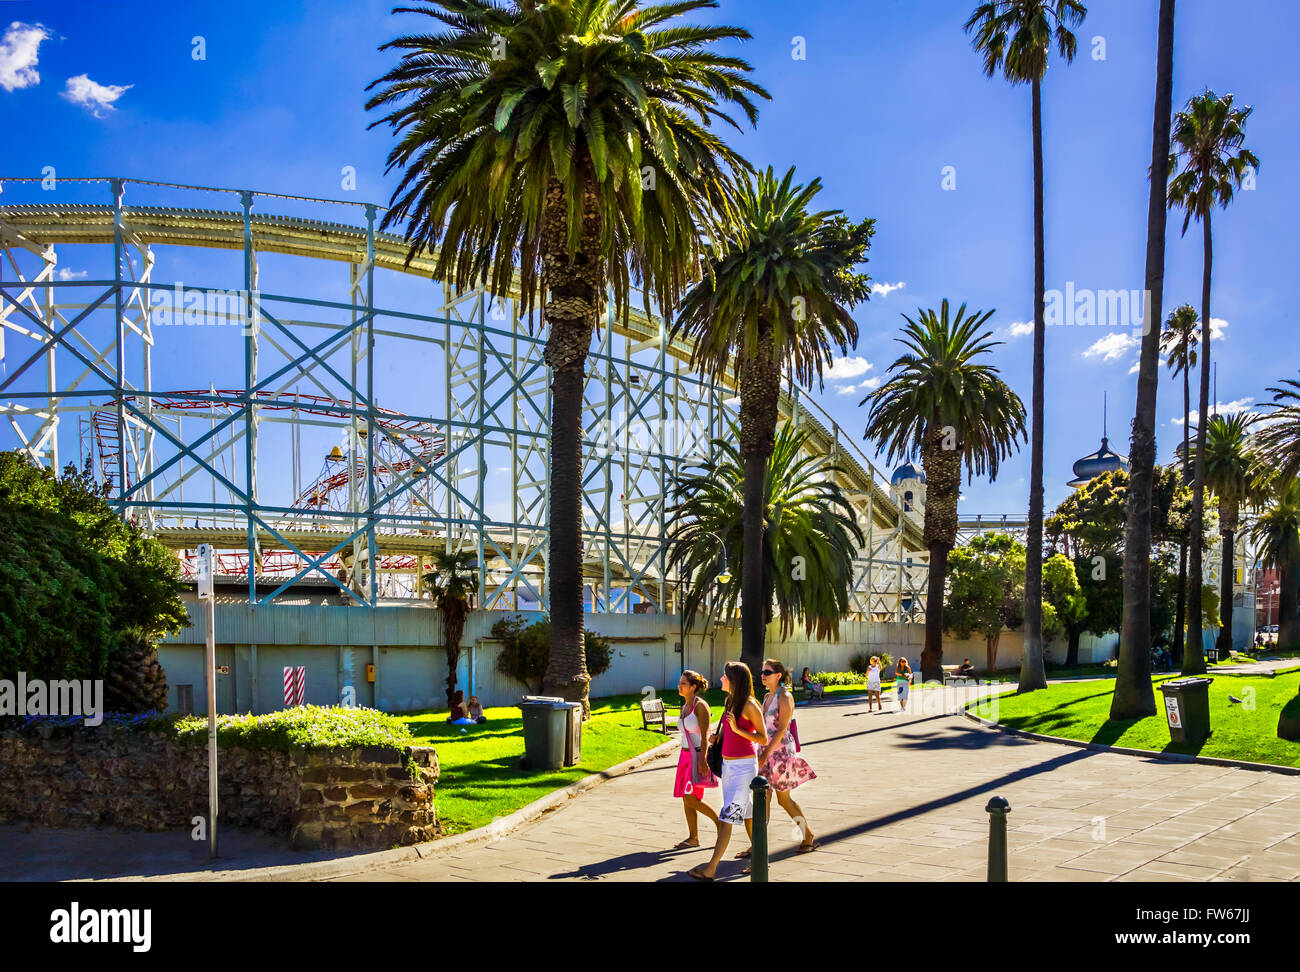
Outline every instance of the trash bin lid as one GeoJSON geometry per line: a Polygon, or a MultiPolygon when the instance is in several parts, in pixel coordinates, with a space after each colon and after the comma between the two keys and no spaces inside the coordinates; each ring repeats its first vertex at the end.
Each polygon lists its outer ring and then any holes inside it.
{"type": "Polygon", "coordinates": [[[568,706],[564,699],[560,697],[532,696],[524,696],[521,700],[520,706],[531,705],[556,707],[559,706],[568,706]]]}
{"type": "Polygon", "coordinates": [[[1172,689],[1178,691],[1191,687],[1202,685],[1210,685],[1214,679],[1206,677],[1187,677],[1178,679],[1170,680],[1160,683],[1159,688],[1162,692],[1172,689]]]}

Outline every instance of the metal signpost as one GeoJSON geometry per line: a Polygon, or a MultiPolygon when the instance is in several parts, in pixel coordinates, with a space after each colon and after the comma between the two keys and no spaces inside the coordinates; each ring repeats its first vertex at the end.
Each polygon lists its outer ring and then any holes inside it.
{"type": "Polygon", "coordinates": [[[211,859],[218,857],[217,819],[218,803],[217,748],[217,725],[215,679],[216,675],[215,652],[215,619],[213,583],[214,567],[213,547],[202,543],[197,549],[196,564],[197,593],[205,608],[205,625],[206,659],[205,670],[208,722],[209,802],[208,827],[211,859]]]}

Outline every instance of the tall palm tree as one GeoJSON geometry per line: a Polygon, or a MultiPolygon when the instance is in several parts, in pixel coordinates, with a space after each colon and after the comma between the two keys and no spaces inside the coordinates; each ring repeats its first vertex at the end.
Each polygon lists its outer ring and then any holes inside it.
{"type": "MultiPolygon", "coordinates": [[[[1174,377],[1181,374],[1183,378],[1183,432],[1182,455],[1189,455],[1190,411],[1190,397],[1189,380],[1190,368],[1196,367],[1197,357],[1196,344],[1199,332],[1199,319],[1192,305],[1184,304],[1175,309],[1169,316],[1161,336],[1161,350],[1166,356],[1167,365],[1174,377]]],[[[1180,544],[1176,615],[1173,657],[1182,659],[1184,643],[1188,544],[1185,538],[1180,544]]],[[[1185,483],[1190,481],[1190,467],[1184,463],[1181,468],[1185,483]]]]}
{"type": "MultiPolygon", "coordinates": [[[[765,471],[763,515],[765,526],[762,551],[766,623],[779,613],[781,638],[786,638],[801,619],[810,638],[837,640],[841,618],[848,612],[854,560],[865,539],[855,521],[852,505],[834,476],[844,470],[804,451],[809,435],[787,422],[779,430],[765,471]]],[[[728,570],[729,563],[744,562],[743,499],[746,466],[734,441],[739,439],[738,429],[730,440],[715,440],[713,456],[677,479],[674,489],[678,501],[670,520],[667,539],[669,568],[689,579],[682,609],[689,627],[712,591],[717,591],[715,605],[723,617],[733,616],[740,599],[741,580],[728,570]]]]}
{"type": "Polygon", "coordinates": [[[735,220],[721,227],[708,252],[703,279],[685,295],[670,332],[694,341],[692,364],[718,381],[731,368],[740,390],[740,453],[745,469],[741,581],[742,659],[752,668],[763,661],[765,633],[764,524],[764,480],[774,444],[781,381],[787,370],[794,381],[807,385],[832,362],[832,347],[842,354],[857,343],[858,330],[848,310],[869,297],[869,277],[852,269],[865,262],[875,220],[852,223],[839,210],[814,212],[809,207],[822,187],[818,178],[805,185],[795,184],[793,167],[779,180],[770,168],[755,178],[741,178],[734,201],[735,220]]]}
{"type": "Polygon", "coordinates": [[[446,695],[449,708],[454,700],[457,681],[457,669],[465,623],[471,609],[477,581],[476,555],[474,551],[453,552],[442,551],[432,554],[432,570],[424,576],[430,585],[431,599],[442,615],[443,643],[448,669],[446,681],[446,695]]]}
{"type": "Polygon", "coordinates": [[[383,226],[404,222],[412,253],[437,250],[435,275],[457,290],[478,285],[502,295],[518,280],[523,314],[539,306],[548,334],[544,355],[552,376],[548,571],[552,637],[545,691],[586,704],[588,682],[583,646],[581,446],[585,359],[609,290],[618,313],[627,314],[632,280],[640,280],[665,314],[672,309],[699,266],[698,230],[714,207],[723,208],[732,171],[748,167],[711,129],[716,120],[740,128],[726,111],[739,108],[752,124],[758,115],[752,99],[769,95],[747,77],[749,63],[708,49],[719,41],[749,39],[749,33],[737,27],[681,23],[684,14],[718,7],[713,0],[644,5],[638,0],[432,0],[420,8],[398,8],[435,20],[434,32],[402,36],[383,46],[404,52],[398,65],[369,86],[382,88],[366,104],[389,112],[373,125],[388,124],[400,138],[388,156],[388,168],[404,171],[383,226]]]}
{"type": "Polygon", "coordinates": [[[1249,531],[1250,538],[1257,547],[1263,566],[1277,568],[1279,575],[1279,620],[1278,647],[1293,648],[1300,644],[1300,624],[1297,620],[1297,584],[1300,580],[1296,573],[1300,570],[1300,480],[1276,477],[1272,479],[1271,501],[1258,514],[1249,531]]]}
{"type": "Polygon", "coordinates": [[[1282,379],[1279,383],[1280,387],[1268,387],[1274,396],[1273,402],[1263,403],[1263,407],[1271,409],[1267,423],[1257,432],[1257,446],[1262,457],[1279,478],[1285,480],[1300,478],[1300,381],[1293,379],[1282,379]]]}
{"type": "Polygon", "coordinates": [[[1071,28],[1081,26],[1088,10],[1080,0],[987,0],[977,7],[963,28],[968,33],[974,32],[973,46],[982,56],[985,75],[992,78],[999,70],[1010,83],[1031,85],[1034,216],[1034,314],[1031,463],[1026,565],[1024,647],[1019,686],[1020,692],[1046,687],[1042,640],[1043,470],[1043,430],[1045,363],[1045,266],[1041,84],[1047,70],[1053,45],[1067,64],[1073,60],[1077,44],[1071,28]]]}
{"type": "Polygon", "coordinates": [[[1204,451],[1187,453],[1192,464],[1203,465],[1206,487],[1217,496],[1221,540],[1220,616],[1222,625],[1215,645],[1220,658],[1226,658],[1232,646],[1233,584],[1235,569],[1235,542],[1242,505],[1253,505],[1262,499],[1263,471],[1249,440],[1252,425],[1258,417],[1247,412],[1229,416],[1216,415],[1207,420],[1204,438],[1204,451]]]}
{"type": "Polygon", "coordinates": [[[921,656],[922,679],[941,679],[943,616],[947,558],[956,540],[961,467],[964,462],[969,478],[976,475],[996,478],[999,465],[1025,439],[1025,409],[1022,401],[998,376],[998,369],[983,359],[1001,342],[989,341],[992,331],[980,331],[994,311],[967,313],[963,303],[950,320],[949,303],[945,298],[937,315],[933,309],[921,310],[916,321],[904,315],[903,337],[897,339],[907,350],[889,367],[891,378],[859,404],[871,404],[864,438],[878,440],[889,464],[920,452],[927,485],[923,539],[929,551],[929,574],[926,613],[926,644],[921,656]]]}
{"type": "MultiPolygon", "coordinates": [[[[1210,310],[1212,261],[1211,214],[1216,205],[1225,208],[1232,200],[1234,187],[1239,187],[1247,167],[1258,168],[1257,156],[1243,147],[1245,124],[1253,109],[1234,107],[1231,93],[1220,97],[1209,90],[1193,97],[1173,121],[1174,150],[1169,157],[1169,168],[1183,167],[1170,175],[1167,205],[1184,209],[1183,235],[1194,217],[1201,222],[1203,238],[1203,276],[1202,281],[1199,416],[1195,453],[1203,456],[1209,406],[1211,321],[1210,310]]],[[[1189,604],[1189,629],[1182,662],[1183,674],[1203,674],[1206,667],[1202,645],[1202,615],[1199,598],[1191,597],[1189,604]]],[[[1193,535],[1203,528],[1204,512],[1205,472],[1199,463],[1194,467],[1193,492],[1193,535]]],[[[1193,544],[1190,554],[1190,591],[1200,591],[1203,581],[1202,552],[1193,544]]]]}
{"type": "Polygon", "coordinates": [[[1174,0],[1159,0],[1158,38],[1145,267],[1147,302],[1143,317],[1145,327],[1141,344],[1135,409],[1130,446],[1130,484],[1127,500],[1124,558],[1122,572],[1124,597],[1119,659],[1110,713],[1112,719],[1136,718],[1156,713],[1150,670],[1152,581],[1151,566],[1152,491],[1156,453],[1155,422],[1159,360],[1159,328],[1155,325],[1162,316],[1167,211],[1166,200],[1172,102],[1174,0]]]}

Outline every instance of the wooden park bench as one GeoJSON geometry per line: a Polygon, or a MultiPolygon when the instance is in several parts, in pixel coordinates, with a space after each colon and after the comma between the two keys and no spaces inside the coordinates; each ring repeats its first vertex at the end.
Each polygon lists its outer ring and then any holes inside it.
{"type": "Polygon", "coordinates": [[[651,729],[651,723],[657,723],[660,731],[667,735],[671,729],[676,729],[676,724],[669,725],[667,712],[664,702],[661,698],[641,699],[640,707],[643,719],[643,729],[651,729]]]}

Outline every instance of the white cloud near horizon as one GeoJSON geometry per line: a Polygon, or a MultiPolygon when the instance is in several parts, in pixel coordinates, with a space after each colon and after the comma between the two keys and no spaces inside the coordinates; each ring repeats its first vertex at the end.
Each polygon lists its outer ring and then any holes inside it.
{"type": "Polygon", "coordinates": [[[1032,320],[1012,322],[1009,326],[1008,331],[1009,336],[1014,338],[1032,334],[1034,330],[1034,322],[1032,320]]]}
{"type": "MultiPolygon", "coordinates": [[[[1225,403],[1215,403],[1211,410],[1212,414],[1225,415],[1232,415],[1251,411],[1255,405],[1255,400],[1248,397],[1225,403]]],[[[1199,419],[1199,410],[1193,408],[1189,413],[1189,421],[1192,426],[1198,425],[1199,419]]],[[[1183,419],[1181,415],[1171,419],[1171,424],[1179,427],[1183,426],[1183,419]]]]}
{"type": "Polygon", "coordinates": [[[9,92],[38,85],[41,77],[36,69],[40,43],[51,36],[43,25],[14,21],[9,25],[0,41],[0,87],[9,92]]]}
{"type": "Polygon", "coordinates": [[[116,110],[114,104],[132,85],[103,85],[90,79],[85,73],[68,79],[62,96],[69,101],[87,108],[96,118],[102,118],[107,113],[116,110]]]}
{"type": "Polygon", "coordinates": [[[873,365],[864,358],[857,356],[849,356],[835,359],[825,373],[825,379],[831,381],[847,380],[861,376],[872,369],[873,365]]]}
{"type": "Polygon", "coordinates": [[[903,289],[906,285],[906,281],[900,281],[894,284],[884,282],[873,282],[871,285],[871,295],[884,298],[894,291],[903,289]]]}

